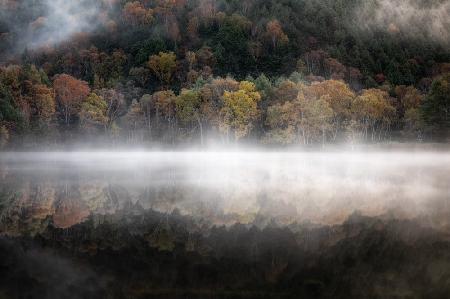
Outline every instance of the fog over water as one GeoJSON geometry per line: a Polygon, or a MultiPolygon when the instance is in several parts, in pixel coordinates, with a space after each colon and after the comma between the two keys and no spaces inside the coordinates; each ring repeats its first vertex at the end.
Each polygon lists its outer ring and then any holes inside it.
{"type": "Polygon", "coordinates": [[[450,186],[448,173],[450,169],[450,153],[426,151],[406,152],[246,152],[85,152],[51,153],[0,153],[1,192],[3,196],[9,196],[8,207],[2,210],[3,231],[9,231],[11,224],[6,225],[3,220],[18,209],[26,210],[30,219],[52,216],[56,226],[64,228],[85,221],[89,216],[110,214],[131,204],[164,213],[178,212],[183,215],[188,215],[212,225],[243,223],[252,223],[263,226],[272,220],[283,226],[290,223],[339,224],[356,212],[366,215],[418,220],[437,229],[450,230],[450,186]]]}
{"type": "Polygon", "coordinates": [[[450,155],[448,151],[371,151],[298,152],[229,151],[179,152],[82,152],[0,153],[0,289],[11,298],[327,298],[379,298],[390,297],[447,298],[450,288],[450,186],[449,181],[450,155]]]}

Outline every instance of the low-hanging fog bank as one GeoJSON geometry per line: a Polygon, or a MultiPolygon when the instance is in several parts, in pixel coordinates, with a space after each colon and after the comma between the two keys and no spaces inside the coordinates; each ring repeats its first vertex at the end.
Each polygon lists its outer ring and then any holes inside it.
{"type": "Polygon", "coordinates": [[[369,216],[385,216],[397,218],[419,219],[426,224],[443,229],[450,229],[450,186],[448,178],[450,167],[450,152],[398,152],[378,151],[374,152],[140,152],[4,153],[0,154],[1,194],[10,194],[10,206],[2,211],[2,219],[16,209],[30,209],[29,218],[53,216],[57,226],[68,227],[82,221],[92,214],[110,214],[131,204],[165,213],[172,213],[175,209],[182,214],[205,220],[211,224],[255,223],[263,225],[271,220],[284,224],[295,222],[310,222],[320,224],[334,224],[341,223],[356,211],[369,216]]]}

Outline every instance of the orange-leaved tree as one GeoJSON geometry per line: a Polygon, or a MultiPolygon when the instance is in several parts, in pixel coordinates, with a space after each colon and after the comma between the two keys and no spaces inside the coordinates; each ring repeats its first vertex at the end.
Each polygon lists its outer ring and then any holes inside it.
{"type": "Polygon", "coordinates": [[[79,80],[69,75],[65,74],[61,74],[56,76],[53,82],[53,85],[55,92],[56,99],[59,111],[63,117],[64,123],[68,126],[73,116],[77,114],[81,108],[81,104],[85,98],[89,95],[90,89],[87,82],[79,80]]]}

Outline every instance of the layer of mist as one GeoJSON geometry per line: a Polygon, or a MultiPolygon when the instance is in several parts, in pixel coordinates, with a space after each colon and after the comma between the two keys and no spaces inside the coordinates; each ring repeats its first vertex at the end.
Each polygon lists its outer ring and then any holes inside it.
{"type": "Polygon", "coordinates": [[[82,221],[92,214],[109,214],[130,203],[137,204],[143,208],[169,214],[176,210],[183,215],[190,215],[214,225],[218,224],[251,223],[264,217],[262,224],[272,220],[284,225],[295,222],[308,222],[325,225],[341,223],[356,211],[368,216],[389,215],[396,218],[409,219],[420,219],[433,227],[446,230],[450,228],[450,187],[447,174],[450,168],[450,154],[443,152],[311,152],[307,153],[243,152],[107,152],[89,153],[74,152],[70,153],[3,153],[0,158],[3,194],[6,190],[15,195],[9,208],[13,210],[21,206],[39,207],[39,217],[52,216],[59,227],[67,227],[82,221]],[[67,203],[72,212],[57,208],[67,203]]]}

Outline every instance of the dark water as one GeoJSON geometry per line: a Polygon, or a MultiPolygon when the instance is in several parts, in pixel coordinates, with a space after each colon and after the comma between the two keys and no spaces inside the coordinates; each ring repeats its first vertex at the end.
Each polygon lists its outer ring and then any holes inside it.
{"type": "Polygon", "coordinates": [[[450,290],[450,152],[362,152],[306,153],[220,152],[78,153],[0,153],[0,298],[327,298],[448,298],[450,290]]]}

